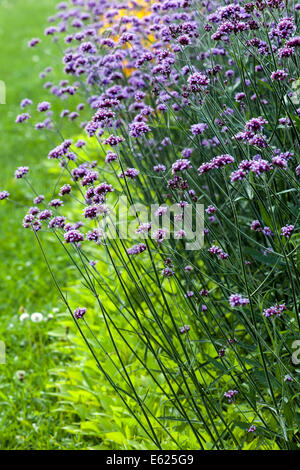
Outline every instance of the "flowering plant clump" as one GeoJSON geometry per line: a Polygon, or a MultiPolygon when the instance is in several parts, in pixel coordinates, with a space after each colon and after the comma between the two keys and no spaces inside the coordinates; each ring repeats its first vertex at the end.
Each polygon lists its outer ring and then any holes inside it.
{"type": "MultiPolygon", "coordinates": [[[[136,418],[144,444],[157,448],[241,449],[253,438],[258,449],[299,447],[299,398],[295,388],[300,385],[290,360],[293,339],[299,338],[299,260],[296,255],[299,244],[299,147],[300,105],[297,86],[299,4],[277,0],[234,1],[164,0],[150,1],[73,0],[59,4],[44,33],[64,49],[61,82],[44,87],[49,93],[48,101],[36,103],[25,97],[20,106],[29,112],[18,115],[15,122],[24,127],[35,121],[36,131],[49,133],[57,139],[47,157],[60,171],[59,181],[50,197],[33,194],[34,204],[26,213],[23,226],[32,230],[42,248],[45,232],[51,233],[59,246],[67,252],[78,273],[81,284],[76,297],[71,302],[59,285],[59,292],[102,373],[125,407],[136,418]],[[200,217],[204,226],[188,224],[187,212],[200,215],[200,204],[205,208],[200,217]],[[88,292],[91,308],[71,307],[70,302],[78,305],[83,290],[88,292]],[[128,223],[123,223],[124,198],[131,204],[128,223]],[[64,135],[64,121],[73,128],[72,135],[64,135]],[[192,250],[187,247],[192,236],[199,241],[192,250]],[[114,224],[114,209],[118,209],[119,221],[114,224]],[[156,207],[149,220],[151,205],[156,207]],[[166,221],[172,207],[173,216],[166,221]]],[[[34,168],[24,166],[16,170],[15,177],[33,188],[34,168]]],[[[39,38],[29,41],[30,47],[41,47],[39,38]]],[[[14,198],[3,190],[0,199],[14,198]]]]}

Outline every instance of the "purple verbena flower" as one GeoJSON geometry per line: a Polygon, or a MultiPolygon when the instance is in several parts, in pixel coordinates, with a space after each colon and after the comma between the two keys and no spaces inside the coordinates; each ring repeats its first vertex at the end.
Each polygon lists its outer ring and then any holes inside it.
{"type": "Polygon", "coordinates": [[[50,103],[45,101],[46,102],[42,102],[37,105],[37,110],[40,112],[44,112],[49,110],[51,106],[50,103]]]}
{"type": "Polygon", "coordinates": [[[194,135],[199,135],[203,133],[208,127],[207,124],[203,123],[198,123],[200,124],[195,124],[191,126],[191,133],[194,135]]]}
{"type": "Polygon", "coordinates": [[[286,310],[286,305],[284,304],[277,305],[277,304],[273,306],[268,308],[263,311],[263,315],[268,318],[269,317],[276,316],[280,316],[282,312],[286,310]]]}
{"type": "Polygon", "coordinates": [[[223,251],[220,247],[216,245],[212,245],[208,250],[208,252],[217,256],[221,260],[223,259],[227,259],[229,255],[223,251]]]}
{"type": "Polygon", "coordinates": [[[294,230],[294,225],[290,225],[289,224],[285,225],[285,226],[281,228],[281,235],[287,238],[290,238],[294,230]]]}
{"type": "Polygon", "coordinates": [[[198,92],[202,91],[206,89],[210,82],[210,79],[204,74],[197,72],[193,74],[188,78],[188,83],[189,87],[192,92],[198,92]]]}
{"type": "Polygon", "coordinates": [[[143,243],[139,244],[138,244],[131,246],[133,247],[128,248],[127,251],[128,255],[135,255],[139,254],[143,252],[147,249],[146,245],[143,243]]]}
{"type": "Polygon", "coordinates": [[[7,191],[1,191],[0,194],[0,200],[8,199],[10,195],[7,191]]]}
{"type": "Polygon", "coordinates": [[[236,390],[228,390],[228,391],[224,393],[224,397],[228,398],[228,403],[230,403],[231,405],[233,397],[235,397],[238,393],[238,391],[236,390]]]}
{"type": "Polygon", "coordinates": [[[185,171],[191,168],[192,168],[190,161],[186,159],[180,159],[178,160],[172,164],[172,174],[174,174],[178,172],[185,171]]]}
{"type": "Polygon", "coordinates": [[[55,208],[63,206],[63,201],[59,199],[54,199],[50,201],[49,204],[50,207],[55,207],[55,208]]]}
{"type": "Polygon", "coordinates": [[[40,195],[36,197],[35,197],[33,201],[35,205],[39,204],[44,201],[45,198],[44,195],[40,195]]]}
{"type": "Polygon", "coordinates": [[[288,75],[288,73],[284,70],[280,69],[276,69],[278,70],[272,72],[271,77],[272,80],[275,81],[282,81],[286,79],[288,75]]]}
{"type": "Polygon", "coordinates": [[[52,216],[52,212],[49,210],[47,209],[43,211],[38,214],[38,218],[41,220],[47,220],[51,218],[52,216]]]}
{"type": "Polygon", "coordinates": [[[182,328],[181,326],[179,330],[181,334],[187,333],[190,329],[190,326],[188,325],[184,325],[182,328]]]}
{"type": "Polygon", "coordinates": [[[248,430],[247,432],[250,433],[252,433],[256,431],[256,427],[253,425],[251,425],[248,430]]]}
{"type": "Polygon", "coordinates": [[[28,43],[28,47],[32,48],[34,47],[42,41],[38,38],[32,38],[28,43]]]}
{"type": "Polygon", "coordinates": [[[66,243],[78,243],[84,240],[84,237],[82,233],[77,230],[73,229],[75,230],[70,230],[64,234],[64,236],[66,243]]]}
{"type": "Polygon", "coordinates": [[[22,123],[29,119],[30,119],[30,115],[28,113],[25,113],[18,115],[16,118],[15,122],[18,123],[22,123]]]}
{"type": "Polygon", "coordinates": [[[71,192],[71,188],[70,184],[67,184],[63,185],[60,189],[59,196],[64,196],[65,194],[69,194],[71,192]]]}
{"type": "Polygon", "coordinates": [[[18,167],[16,171],[15,172],[15,177],[16,179],[20,179],[24,177],[29,171],[29,167],[18,167]]]}
{"type": "Polygon", "coordinates": [[[284,380],[286,382],[293,382],[293,378],[289,375],[285,375],[284,380]]]}
{"type": "Polygon", "coordinates": [[[22,100],[20,105],[21,109],[23,109],[27,106],[33,105],[32,104],[32,100],[31,100],[27,98],[26,98],[22,100]]]}

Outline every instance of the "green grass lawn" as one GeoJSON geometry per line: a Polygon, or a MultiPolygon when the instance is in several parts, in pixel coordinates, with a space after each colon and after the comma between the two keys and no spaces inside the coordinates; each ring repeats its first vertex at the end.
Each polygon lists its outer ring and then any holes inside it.
{"type": "MultiPolygon", "coordinates": [[[[53,65],[56,46],[47,41],[48,46],[41,51],[27,48],[27,41],[33,37],[43,37],[47,16],[53,13],[53,7],[57,2],[53,0],[0,0],[0,39],[1,43],[0,66],[0,80],[5,82],[7,90],[6,105],[0,105],[1,165],[0,180],[0,190],[8,190],[15,202],[1,201],[0,206],[1,227],[0,236],[0,257],[1,261],[0,280],[0,339],[6,343],[6,364],[0,364],[0,449],[49,449],[82,448],[82,444],[74,437],[62,431],[62,426],[70,421],[64,413],[55,411],[58,407],[56,400],[48,395],[47,385],[51,382],[50,369],[68,360],[69,354],[58,354],[53,350],[51,337],[47,334],[57,323],[55,309],[59,307],[53,286],[49,284],[49,275],[32,232],[24,230],[22,226],[22,219],[27,209],[32,203],[32,196],[23,183],[14,179],[14,172],[17,166],[28,165],[34,172],[34,182],[40,193],[45,193],[52,184],[41,169],[45,163],[50,144],[42,135],[26,124],[26,131],[14,122],[16,115],[20,113],[19,105],[22,98],[29,97],[34,101],[34,106],[48,96],[43,90],[38,74],[49,65],[53,65]],[[25,311],[29,313],[42,312],[45,317],[52,312],[55,319],[35,324],[29,321],[20,322],[20,314],[25,311]],[[20,370],[27,372],[23,381],[17,377],[20,370]]],[[[50,241],[47,247],[48,252],[54,254],[50,241]]]]}

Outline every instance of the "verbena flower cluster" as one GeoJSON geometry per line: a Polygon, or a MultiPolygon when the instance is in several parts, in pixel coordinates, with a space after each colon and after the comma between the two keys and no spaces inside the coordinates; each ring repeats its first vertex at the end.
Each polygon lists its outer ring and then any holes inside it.
{"type": "MultiPolygon", "coordinates": [[[[110,317],[105,310],[105,298],[114,298],[112,282],[117,284],[123,301],[118,297],[120,317],[128,314],[129,324],[149,354],[173,357],[166,367],[158,358],[153,369],[159,369],[168,390],[165,402],[170,414],[188,423],[201,449],[207,440],[222,448],[224,431],[236,445],[235,422],[244,419],[249,433],[257,431],[253,418],[263,429],[268,421],[274,435],[285,419],[277,405],[288,385],[284,378],[290,371],[288,338],[299,332],[299,285],[297,253],[299,242],[299,155],[300,95],[298,71],[300,37],[297,32],[300,4],[278,0],[235,1],[165,0],[149,1],[74,0],[60,3],[44,33],[63,48],[63,75],[58,83],[45,82],[52,68],[40,73],[49,99],[36,104],[25,96],[15,123],[23,125],[34,123],[37,131],[55,134],[57,123],[72,122],[73,136],[60,136],[47,157],[61,170],[60,182],[50,200],[36,193],[22,224],[35,232],[50,231],[82,262],[87,259],[93,274],[85,277],[84,285],[98,273],[97,266],[106,251],[115,271],[114,281],[99,276],[102,295],[95,291],[97,282],[91,282],[91,290],[108,325],[110,317]],[[150,241],[147,236],[151,229],[151,221],[140,220],[133,233],[145,236],[144,242],[106,240],[102,225],[111,215],[108,205],[124,194],[133,202],[159,205],[156,216],[162,218],[171,203],[181,208],[205,204],[204,247],[196,252],[185,250],[186,232],[181,228],[169,241],[167,227],[158,228],[150,241]],[[249,410],[234,421],[226,407],[211,400],[211,390],[217,390],[220,400],[227,398],[231,408],[242,399],[249,410]],[[204,404],[211,422],[204,430],[209,436],[204,439],[194,422],[203,423],[198,401],[204,404]],[[269,415],[264,415],[261,404],[270,402],[269,415]],[[211,359],[211,372],[204,365],[211,359]],[[170,372],[176,362],[179,370],[170,372]],[[173,399],[177,393],[183,397],[173,399]]],[[[25,166],[16,169],[15,178],[27,181],[34,170],[25,166]]],[[[86,308],[77,308],[73,314],[79,321],[86,312],[86,308]]],[[[40,38],[29,41],[29,47],[40,47],[40,38]]],[[[7,199],[9,194],[2,190],[0,199],[7,199]]],[[[271,439],[271,434],[266,431],[262,439],[271,439]]],[[[128,343],[129,355],[135,353],[128,343]]]]}

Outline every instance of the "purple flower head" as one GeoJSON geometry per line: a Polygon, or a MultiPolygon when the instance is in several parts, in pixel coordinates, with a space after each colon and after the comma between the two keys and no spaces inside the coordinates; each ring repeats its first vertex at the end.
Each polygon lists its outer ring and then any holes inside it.
{"type": "Polygon", "coordinates": [[[59,196],[64,196],[65,194],[69,194],[71,192],[71,188],[70,184],[67,184],[63,185],[60,189],[59,196]]]}
{"type": "Polygon", "coordinates": [[[229,299],[229,304],[230,302],[231,307],[245,306],[245,305],[249,304],[249,300],[248,298],[244,298],[239,294],[232,294],[229,299]]]}
{"type": "Polygon", "coordinates": [[[225,356],[226,354],[226,350],[227,349],[223,348],[219,350],[218,353],[218,357],[221,358],[225,356]]]}
{"type": "Polygon", "coordinates": [[[284,70],[280,69],[276,69],[278,70],[272,72],[271,77],[272,80],[275,81],[282,81],[286,79],[288,75],[288,73],[284,70]]]}
{"type": "Polygon", "coordinates": [[[29,171],[29,167],[18,167],[16,171],[15,172],[15,177],[16,179],[20,179],[24,177],[29,171]]]}
{"type": "Polygon", "coordinates": [[[266,148],[268,144],[267,144],[266,140],[266,136],[258,134],[257,134],[250,138],[249,141],[249,145],[254,146],[256,146],[260,148],[266,148]]]}
{"type": "Polygon", "coordinates": [[[109,184],[105,182],[104,182],[99,185],[95,187],[94,192],[95,190],[95,194],[100,195],[104,195],[106,194],[114,191],[114,189],[111,184],[109,184]]]}
{"type": "Polygon", "coordinates": [[[44,33],[46,36],[53,35],[57,32],[58,32],[58,29],[56,27],[52,26],[49,26],[51,27],[45,29],[44,33]]]}
{"type": "Polygon", "coordinates": [[[185,171],[191,168],[193,168],[192,167],[189,160],[185,159],[180,159],[178,160],[172,164],[172,174],[174,174],[178,172],[185,171]]]}
{"type": "Polygon", "coordinates": [[[91,241],[93,241],[97,243],[102,239],[104,238],[104,233],[101,231],[103,230],[94,229],[93,231],[89,231],[86,236],[86,240],[91,241]]]}
{"type": "Polygon", "coordinates": [[[168,209],[168,206],[161,206],[156,210],[155,214],[158,218],[159,217],[167,213],[168,209]]]}
{"type": "Polygon", "coordinates": [[[56,208],[62,206],[63,206],[63,201],[59,199],[54,199],[50,201],[49,204],[50,207],[54,207],[56,208]]]}
{"type": "Polygon", "coordinates": [[[188,265],[186,266],[185,266],[184,270],[185,268],[185,272],[191,272],[193,270],[192,266],[188,265]]]}
{"type": "Polygon", "coordinates": [[[37,110],[40,112],[44,112],[49,110],[51,106],[50,103],[45,101],[46,102],[42,102],[37,105],[37,110]]]}
{"type": "Polygon", "coordinates": [[[191,154],[192,154],[193,150],[192,148],[186,148],[184,149],[183,149],[181,153],[182,157],[188,159],[186,158],[190,158],[191,154]]]}
{"type": "Polygon", "coordinates": [[[227,342],[227,346],[230,346],[238,342],[239,341],[235,338],[231,338],[229,337],[227,342]]]}
{"type": "Polygon", "coordinates": [[[271,171],[272,169],[272,165],[266,160],[261,159],[257,160],[253,160],[251,163],[251,171],[257,175],[258,176],[260,176],[262,173],[271,171]]]}
{"type": "Polygon", "coordinates": [[[287,47],[299,47],[300,45],[300,36],[295,36],[292,38],[286,43],[287,47]]]}
{"type": "Polygon", "coordinates": [[[208,250],[208,252],[217,256],[220,260],[225,259],[227,259],[229,255],[223,251],[220,247],[216,245],[212,245],[208,250]]]}
{"type": "Polygon", "coordinates": [[[44,195],[40,195],[33,199],[34,204],[37,204],[35,205],[39,204],[44,201],[45,198],[44,195]]]}
{"type": "Polygon", "coordinates": [[[178,39],[179,44],[186,46],[184,45],[190,45],[191,43],[191,38],[190,40],[189,36],[185,35],[181,35],[178,39]]]}
{"type": "Polygon", "coordinates": [[[38,214],[38,218],[41,220],[46,220],[51,218],[52,216],[52,212],[49,210],[47,209],[43,211],[38,214]]]}
{"type": "Polygon", "coordinates": [[[87,172],[84,176],[81,182],[82,186],[86,186],[92,184],[97,180],[99,176],[98,172],[94,171],[87,171],[87,172]]]}
{"type": "Polygon", "coordinates": [[[143,243],[139,244],[138,244],[131,246],[133,247],[128,248],[127,251],[128,255],[137,255],[143,252],[147,249],[146,245],[143,243]]]}
{"type": "Polygon", "coordinates": [[[240,92],[235,95],[235,100],[238,102],[243,100],[246,96],[244,92],[240,92]]]}
{"type": "Polygon", "coordinates": [[[1,191],[0,194],[0,200],[8,199],[10,195],[7,191],[1,191]]]}
{"type": "Polygon", "coordinates": [[[32,215],[36,215],[39,214],[39,208],[35,206],[30,208],[29,207],[28,213],[32,215]]]}
{"type": "Polygon", "coordinates": [[[209,295],[209,291],[206,289],[202,289],[199,293],[199,295],[206,297],[209,295]]]}
{"type": "Polygon", "coordinates": [[[159,165],[155,165],[153,168],[153,170],[157,173],[161,172],[165,172],[166,170],[166,166],[162,164],[157,164],[159,165]]]}
{"type": "Polygon", "coordinates": [[[198,169],[199,175],[201,175],[211,170],[215,169],[220,168],[228,164],[230,164],[234,162],[234,158],[230,155],[229,154],[225,154],[213,158],[210,162],[203,163],[198,169]]]}
{"type": "Polygon", "coordinates": [[[260,116],[256,118],[253,118],[246,123],[245,127],[246,129],[255,132],[264,130],[263,129],[264,125],[268,123],[269,122],[260,116]]]}
{"type": "Polygon", "coordinates": [[[293,378],[289,375],[285,375],[284,380],[286,382],[293,382],[293,378]]]}
{"type": "Polygon", "coordinates": [[[207,124],[203,123],[198,123],[200,124],[195,124],[191,126],[191,133],[194,135],[200,135],[208,128],[207,124]]]}
{"type": "Polygon", "coordinates": [[[192,291],[187,291],[187,293],[185,295],[186,298],[193,297],[194,296],[194,292],[192,291]]]}
{"type": "Polygon", "coordinates": [[[66,218],[62,216],[57,216],[53,218],[49,221],[49,228],[54,228],[56,227],[61,228],[65,228],[66,222],[66,218]]]}
{"type": "Polygon", "coordinates": [[[213,206],[211,204],[210,207],[209,205],[205,211],[207,214],[211,214],[215,213],[217,209],[213,206]]]}
{"type": "Polygon", "coordinates": [[[64,236],[66,243],[78,243],[84,240],[84,237],[82,233],[75,229],[74,230],[70,230],[64,234],[64,236]]]}
{"type": "Polygon", "coordinates": [[[66,155],[67,155],[68,152],[71,145],[72,145],[72,141],[70,140],[65,140],[63,143],[53,149],[49,152],[48,157],[50,159],[59,159],[66,155]]]}
{"type": "Polygon", "coordinates": [[[93,219],[97,218],[99,211],[99,207],[96,205],[92,206],[89,206],[84,209],[84,217],[86,218],[93,219]]]}
{"type": "Polygon", "coordinates": [[[140,171],[134,168],[127,168],[124,174],[122,173],[119,174],[120,179],[121,178],[124,178],[124,176],[133,180],[138,176],[139,172],[140,171]]]}
{"type": "Polygon", "coordinates": [[[151,223],[146,223],[148,222],[144,223],[140,225],[139,226],[136,230],[136,233],[143,234],[144,234],[148,233],[151,228],[151,223]]]}
{"type": "Polygon", "coordinates": [[[23,109],[27,106],[28,106],[32,105],[32,101],[30,99],[26,98],[22,100],[20,104],[21,109],[23,109]]]}
{"type": "Polygon", "coordinates": [[[294,230],[294,225],[288,225],[289,224],[285,225],[285,226],[281,228],[281,235],[287,238],[290,238],[294,230]]]}
{"type": "Polygon", "coordinates": [[[32,38],[28,43],[28,47],[32,48],[34,47],[42,41],[38,38],[32,38]]]}
{"type": "Polygon", "coordinates": [[[190,329],[190,326],[188,325],[184,325],[182,328],[181,326],[179,330],[181,334],[187,333],[190,329]]]}
{"type": "Polygon", "coordinates": [[[272,232],[270,228],[270,227],[265,226],[262,231],[263,234],[267,236],[272,236],[272,232]]]}
{"type": "Polygon", "coordinates": [[[22,123],[29,119],[30,119],[30,115],[28,113],[25,113],[18,115],[16,118],[15,122],[18,123],[22,123]]]}
{"type": "Polygon", "coordinates": [[[230,177],[230,181],[232,182],[239,181],[243,180],[246,176],[246,172],[244,170],[240,169],[237,170],[231,173],[230,177]]]}
{"type": "Polygon", "coordinates": [[[282,156],[276,156],[272,158],[272,163],[276,168],[276,166],[279,167],[284,170],[287,169],[288,165],[288,163],[286,159],[281,157],[282,156]]]}
{"type": "Polygon", "coordinates": [[[188,78],[188,83],[189,87],[192,92],[199,92],[205,90],[209,84],[210,80],[207,76],[201,73],[197,72],[193,74],[188,78]]]}
{"type": "Polygon", "coordinates": [[[69,115],[69,120],[72,121],[73,121],[79,117],[79,114],[76,112],[71,112],[69,115]]]}
{"type": "Polygon", "coordinates": [[[174,270],[170,267],[167,267],[163,269],[161,274],[162,274],[163,277],[165,277],[169,278],[175,275],[175,274],[174,270]]]}
{"type": "Polygon", "coordinates": [[[87,143],[83,140],[79,140],[75,143],[75,147],[80,148],[84,147],[86,144],[87,143]]]}
{"type": "Polygon", "coordinates": [[[105,162],[108,164],[116,160],[117,160],[118,157],[117,154],[111,152],[106,155],[105,162]]]}
{"type": "Polygon", "coordinates": [[[258,220],[254,220],[253,222],[252,220],[251,227],[250,225],[251,230],[256,231],[260,231],[262,230],[260,222],[258,220]]]}
{"type": "Polygon", "coordinates": [[[282,311],[284,311],[286,310],[286,306],[283,302],[283,304],[277,305],[277,304],[264,310],[263,313],[264,316],[268,318],[268,317],[279,316],[281,315],[282,311]]]}
{"type": "Polygon", "coordinates": [[[256,427],[253,425],[251,425],[248,430],[247,432],[250,433],[252,433],[256,431],[256,427]]]}
{"type": "Polygon", "coordinates": [[[292,17],[285,17],[281,19],[280,20],[276,26],[277,27],[272,29],[271,34],[278,37],[282,39],[287,39],[296,29],[296,27],[294,23],[294,18],[292,17]]]}
{"type": "Polygon", "coordinates": [[[120,143],[124,141],[124,137],[112,135],[105,139],[103,143],[106,145],[115,146],[116,146],[120,143]]]}
{"type": "Polygon", "coordinates": [[[231,405],[233,397],[238,394],[238,391],[236,390],[228,390],[228,391],[224,393],[224,397],[228,398],[228,403],[230,403],[231,405]]]}
{"type": "Polygon", "coordinates": [[[144,122],[134,122],[130,124],[129,128],[129,132],[132,137],[136,138],[140,137],[145,134],[151,131],[148,125],[144,122]]]}
{"type": "Polygon", "coordinates": [[[280,49],[279,48],[278,54],[281,59],[284,58],[290,57],[294,55],[295,54],[295,50],[294,47],[291,47],[287,46],[280,49]]]}
{"type": "Polygon", "coordinates": [[[34,217],[29,214],[25,216],[23,220],[23,225],[25,229],[29,228],[33,231],[36,232],[40,231],[42,226],[40,221],[36,219],[34,219],[34,217]]]}

